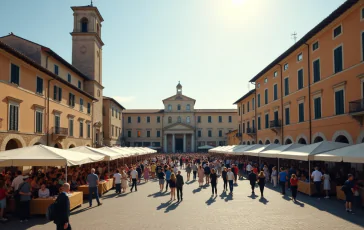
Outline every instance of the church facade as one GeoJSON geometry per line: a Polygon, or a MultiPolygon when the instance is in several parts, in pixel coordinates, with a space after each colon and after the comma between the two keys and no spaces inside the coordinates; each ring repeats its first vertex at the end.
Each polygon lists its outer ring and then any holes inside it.
{"type": "Polygon", "coordinates": [[[231,132],[236,127],[237,121],[237,109],[195,109],[196,100],[187,96],[182,94],[182,85],[179,83],[176,87],[176,94],[163,100],[164,109],[147,109],[123,110],[123,130],[124,140],[127,146],[142,146],[154,148],[164,152],[194,152],[204,149],[206,145],[213,146],[224,146],[227,142],[226,133],[231,132]]]}

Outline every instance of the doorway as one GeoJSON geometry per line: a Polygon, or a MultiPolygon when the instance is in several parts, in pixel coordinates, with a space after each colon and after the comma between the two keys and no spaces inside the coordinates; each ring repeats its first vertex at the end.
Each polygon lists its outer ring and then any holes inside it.
{"type": "Polygon", "coordinates": [[[175,151],[178,152],[183,152],[183,139],[175,139],[176,147],[175,151]]]}

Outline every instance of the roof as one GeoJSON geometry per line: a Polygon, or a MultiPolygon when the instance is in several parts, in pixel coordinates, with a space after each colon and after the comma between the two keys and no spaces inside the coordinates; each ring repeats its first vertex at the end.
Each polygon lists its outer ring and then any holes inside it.
{"type": "Polygon", "coordinates": [[[96,12],[96,13],[99,17],[102,23],[104,20],[99,11],[98,8],[91,5],[87,5],[85,6],[74,6],[70,8],[73,10],[84,10],[82,9],[88,10],[92,10],[96,12]]]}
{"type": "Polygon", "coordinates": [[[182,94],[178,95],[180,94],[176,94],[176,95],[171,96],[163,100],[163,102],[167,100],[176,99],[177,97],[181,97],[188,100],[191,100],[195,103],[196,100],[187,96],[186,96],[182,94]]]}
{"type": "Polygon", "coordinates": [[[65,60],[51,49],[47,47],[42,45],[26,39],[16,35],[12,33],[9,33],[11,34],[1,37],[0,38],[3,38],[11,36],[18,38],[36,45],[40,46],[42,51],[46,52],[47,53],[54,58],[70,69],[81,77],[85,79],[86,80],[91,80],[88,76],[83,73],[71,64],[65,60]]]}
{"type": "Polygon", "coordinates": [[[125,110],[125,108],[118,102],[114,99],[109,97],[103,96],[103,100],[110,100],[116,104],[121,108],[123,109],[121,110],[125,110]]]}
{"type": "Polygon", "coordinates": [[[236,113],[237,111],[237,109],[195,109],[194,112],[199,113],[236,113]]]}
{"type": "Polygon", "coordinates": [[[146,114],[157,113],[162,113],[165,111],[162,109],[163,110],[159,109],[130,109],[132,110],[127,110],[123,111],[124,115],[125,113],[128,114],[138,114],[142,113],[146,114]]]}
{"type": "Polygon", "coordinates": [[[239,99],[235,102],[233,103],[234,105],[240,102],[245,99],[252,94],[255,93],[255,89],[250,90],[248,93],[247,93],[244,95],[239,99]]]}
{"type": "Polygon", "coordinates": [[[32,66],[42,72],[64,84],[73,89],[90,98],[97,101],[97,99],[92,96],[84,91],[73,85],[47,69],[43,67],[30,58],[21,53],[8,45],[5,43],[1,41],[0,42],[0,49],[2,49],[18,58],[32,66]]]}
{"type": "Polygon", "coordinates": [[[360,0],[348,0],[339,7],[334,11],[327,17],[312,29],[297,42],[277,58],[271,63],[267,66],[254,77],[250,80],[250,82],[254,82],[258,79],[264,74],[278,64],[301,46],[305,44],[314,36],[331,23],[339,17],[359,1],[360,0]]]}

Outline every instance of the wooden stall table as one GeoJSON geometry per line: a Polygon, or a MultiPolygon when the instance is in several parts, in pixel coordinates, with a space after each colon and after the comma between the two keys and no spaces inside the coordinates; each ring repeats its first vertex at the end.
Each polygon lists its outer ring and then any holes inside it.
{"type": "Polygon", "coordinates": [[[314,184],[311,183],[311,185],[309,182],[305,182],[300,180],[298,180],[298,191],[305,194],[309,195],[313,194],[314,184]],[[311,187],[311,194],[310,191],[310,185],[311,187]]]}
{"type": "Polygon", "coordinates": [[[361,204],[363,208],[364,206],[364,188],[362,187],[359,188],[359,193],[361,197],[361,204]]]}
{"type": "MultiPolygon", "coordinates": [[[[113,179],[109,179],[106,181],[100,181],[98,187],[98,192],[100,196],[101,196],[108,191],[113,188],[113,183],[114,179],[112,178],[113,179]]],[[[78,191],[84,192],[83,193],[84,195],[88,195],[89,193],[89,189],[88,185],[82,185],[78,187],[78,191]]]]}
{"type": "Polygon", "coordinates": [[[345,193],[341,190],[342,186],[336,186],[336,195],[337,199],[341,200],[345,200],[345,193]]]}
{"type": "MultiPolygon", "coordinates": [[[[33,215],[45,215],[49,206],[50,205],[55,202],[56,199],[53,197],[49,197],[51,198],[39,198],[31,200],[30,205],[30,214],[33,215]]],[[[69,195],[70,204],[70,208],[71,210],[77,207],[82,205],[83,201],[83,196],[82,192],[74,192],[69,195]]]]}

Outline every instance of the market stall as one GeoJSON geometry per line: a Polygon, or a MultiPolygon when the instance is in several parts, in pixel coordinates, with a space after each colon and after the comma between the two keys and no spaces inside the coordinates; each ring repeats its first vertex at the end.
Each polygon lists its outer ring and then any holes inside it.
{"type": "MultiPolygon", "coordinates": [[[[101,181],[99,183],[98,188],[98,192],[101,197],[104,193],[105,193],[113,188],[113,183],[114,179],[112,178],[107,180],[101,181]]],[[[78,187],[78,191],[82,192],[84,196],[89,194],[89,186],[87,185],[82,185],[78,187]]]]}

